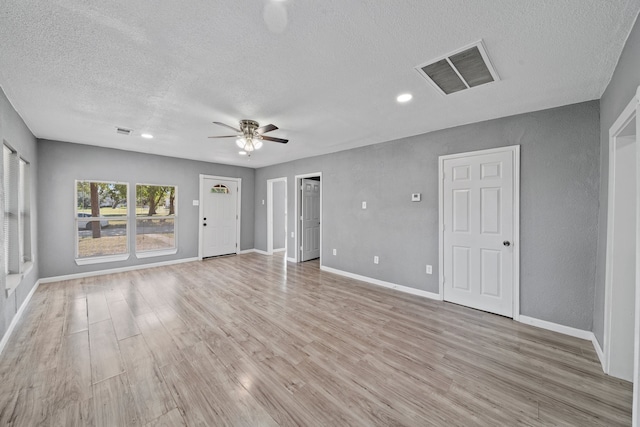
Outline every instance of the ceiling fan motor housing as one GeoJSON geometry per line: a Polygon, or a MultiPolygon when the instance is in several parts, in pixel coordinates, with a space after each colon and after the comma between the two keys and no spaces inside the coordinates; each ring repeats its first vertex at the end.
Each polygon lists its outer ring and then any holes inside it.
{"type": "Polygon", "coordinates": [[[240,121],[240,128],[243,134],[247,139],[251,138],[258,137],[258,133],[254,131],[260,126],[257,121],[245,119],[240,121]]]}

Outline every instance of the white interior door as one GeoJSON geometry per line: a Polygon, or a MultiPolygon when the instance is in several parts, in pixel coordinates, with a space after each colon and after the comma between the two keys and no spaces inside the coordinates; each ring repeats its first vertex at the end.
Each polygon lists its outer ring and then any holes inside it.
{"type": "Polygon", "coordinates": [[[302,201],[301,205],[302,239],[301,245],[302,249],[301,261],[305,261],[318,258],[320,257],[320,190],[321,182],[316,180],[308,179],[302,179],[302,201]]]}
{"type": "Polygon", "coordinates": [[[444,157],[442,162],[443,182],[443,291],[445,300],[482,310],[513,318],[514,272],[514,248],[517,243],[515,206],[517,181],[515,163],[518,159],[518,147],[506,147],[505,149],[489,150],[444,157]]]}
{"type": "Polygon", "coordinates": [[[201,220],[202,232],[202,258],[237,253],[237,226],[239,218],[238,205],[238,197],[239,187],[237,181],[205,177],[203,181],[202,198],[202,216],[201,220]]]}

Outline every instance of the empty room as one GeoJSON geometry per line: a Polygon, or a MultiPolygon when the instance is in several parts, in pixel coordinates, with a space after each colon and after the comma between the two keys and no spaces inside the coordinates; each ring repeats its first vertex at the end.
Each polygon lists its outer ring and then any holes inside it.
{"type": "Polygon", "coordinates": [[[638,0],[484,1],[420,1],[392,2],[271,0],[223,2],[125,2],[4,0],[0,5],[0,138],[2,149],[0,288],[0,426],[47,426],[640,426],[640,190],[639,179],[640,32],[638,0]]]}

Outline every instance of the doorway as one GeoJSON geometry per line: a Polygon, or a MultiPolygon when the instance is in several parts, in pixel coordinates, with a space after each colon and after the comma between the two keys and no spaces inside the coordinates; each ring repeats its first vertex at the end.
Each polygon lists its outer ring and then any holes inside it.
{"type": "Polygon", "coordinates": [[[199,259],[224,255],[239,253],[241,206],[241,178],[235,178],[200,175],[199,226],[199,259]]]}
{"type": "Polygon", "coordinates": [[[287,251],[287,177],[273,179],[267,180],[267,251],[270,255],[276,252],[287,251]]]}
{"type": "Polygon", "coordinates": [[[443,156],[439,160],[440,186],[440,272],[441,293],[443,300],[517,319],[519,307],[519,145],[500,148],[443,156]]]}
{"type": "Polygon", "coordinates": [[[295,179],[296,187],[296,198],[295,202],[296,210],[296,262],[301,262],[321,258],[321,253],[322,231],[321,227],[322,221],[322,185],[321,172],[301,175],[296,175],[295,179]]]}
{"type": "Polygon", "coordinates": [[[607,374],[629,381],[633,381],[634,373],[634,341],[636,286],[636,248],[638,188],[637,169],[636,110],[633,101],[609,130],[609,169],[608,212],[605,296],[604,361],[604,369],[607,374]]]}

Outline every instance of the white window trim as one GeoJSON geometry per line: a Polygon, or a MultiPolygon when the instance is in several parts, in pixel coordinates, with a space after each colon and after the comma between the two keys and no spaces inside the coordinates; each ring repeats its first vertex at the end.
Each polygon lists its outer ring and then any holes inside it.
{"type": "Polygon", "coordinates": [[[127,206],[129,206],[129,192],[130,190],[128,182],[88,179],[80,179],[74,181],[74,224],[75,256],[75,261],[76,265],[88,265],[128,260],[131,254],[129,240],[130,240],[129,227],[130,215],[114,217],[87,217],[81,221],[100,222],[104,220],[126,220],[126,253],[111,255],[79,258],[78,224],[79,220],[78,215],[77,190],[79,182],[90,182],[116,184],[122,184],[127,186],[127,206]]]}
{"type": "Polygon", "coordinates": [[[136,258],[140,259],[171,255],[177,254],[178,248],[178,230],[177,226],[178,222],[178,204],[175,202],[174,209],[174,215],[154,216],[137,216],[137,186],[150,186],[171,187],[175,187],[175,201],[178,202],[178,186],[176,185],[153,184],[143,183],[136,183],[134,190],[135,194],[134,213],[134,223],[133,228],[135,237],[134,240],[134,251],[136,258]],[[138,219],[174,219],[174,248],[168,248],[145,250],[137,251],[137,223],[138,219]]]}
{"type": "Polygon", "coordinates": [[[96,257],[78,258],[77,257],[75,261],[77,265],[86,265],[104,263],[111,262],[128,260],[131,254],[127,253],[123,254],[104,256],[96,257]]]}
{"type": "Polygon", "coordinates": [[[159,249],[143,251],[137,251],[135,255],[138,259],[156,257],[162,256],[173,255],[177,253],[177,248],[172,248],[174,249],[159,249]]]}

